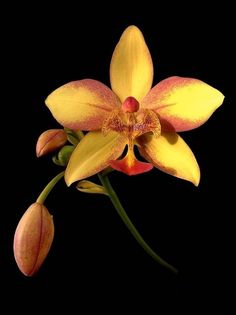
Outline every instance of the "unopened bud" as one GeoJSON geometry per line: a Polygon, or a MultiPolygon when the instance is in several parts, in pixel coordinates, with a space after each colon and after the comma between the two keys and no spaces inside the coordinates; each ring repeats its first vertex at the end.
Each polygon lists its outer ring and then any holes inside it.
{"type": "Polygon", "coordinates": [[[42,133],[39,137],[36,146],[36,153],[37,157],[47,154],[56,150],[62,147],[67,141],[67,136],[66,132],[62,129],[51,129],[42,133]]]}
{"type": "Polygon", "coordinates": [[[79,191],[87,193],[102,194],[108,195],[104,187],[100,185],[94,183],[90,181],[84,180],[83,180],[79,182],[76,187],[79,191]]]}
{"type": "Polygon", "coordinates": [[[35,274],[38,270],[42,264],[46,257],[50,249],[53,240],[54,234],[54,228],[53,219],[46,207],[42,204],[36,202],[29,207],[22,217],[17,227],[14,237],[14,254],[16,262],[19,268],[23,274],[27,276],[31,276],[35,274]]]}
{"type": "Polygon", "coordinates": [[[67,145],[62,148],[61,149],[58,153],[58,160],[60,161],[61,165],[62,165],[66,166],[68,163],[72,153],[73,153],[73,152],[75,148],[76,147],[69,145],[67,145]]]}
{"type": "Polygon", "coordinates": [[[77,145],[84,136],[83,132],[80,130],[73,130],[65,127],[64,129],[67,135],[68,140],[72,145],[77,146],[77,145]]]}

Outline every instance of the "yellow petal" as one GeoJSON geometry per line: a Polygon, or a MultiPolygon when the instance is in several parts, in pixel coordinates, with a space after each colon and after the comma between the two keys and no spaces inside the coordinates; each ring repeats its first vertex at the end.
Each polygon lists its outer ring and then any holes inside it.
{"type": "Polygon", "coordinates": [[[207,84],[199,80],[190,78],[184,78],[175,76],[166,79],[157,84],[148,94],[143,100],[141,106],[147,108],[155,110],[159,115],[162,127],[163,130],[182,131],[190,130],[199,126],[206,122],[215,110],[222,104],[224,97],[221,92],[207,84]]]}
{"type": "Polygon", "coordinates": [[[81,141],[73,152],[66,170],[65,176],[65,180],[68,186],[74,182],[86,178],[95,174],[99,172],[109,166],[109,161],[116,159],[121,155],[128,140],[121,135],[115,132],[110,132],[105,136],[100,131],[95,131],[87,134],[81,141]]]}
{"type": "Polygon", "coordinates": [[[112,89],[119,97],[122,102],[129,96],[133,96],[139,101],[147,94],[151,87],[153,78],[153,66],[151,56],[141,31],[135,26],[129,26],[123,33],[114,51],[111,62],[110,69],[110,78],[112,89]]]}
{"type": "Polygon", "coordinates": [[[168,133],[164,132],[156,139],[152,134],[146,134],[142,136],[138,139],[138,144],[140,145],[139,150],[142,156],[159,169],[169,174],[188,181],[192,182],[196,186],[198,186],[200,179],[200,172],[198,164],[196,160],[192,151],[184,141],[178,134],[174,133],[168,133]]]}
{"type": "Polygon", "coordinates": [[[62,125],[71,129],[88,130],[95,130],[100,129],[104,120],[108,115],[110,111],[120,105],[119,99],[117,97],[108,87],[98,81],[88,79],[83,80],[74,81],[60,87],[50,94],[46,100],[46,104],[57,121],[62,125]]]}

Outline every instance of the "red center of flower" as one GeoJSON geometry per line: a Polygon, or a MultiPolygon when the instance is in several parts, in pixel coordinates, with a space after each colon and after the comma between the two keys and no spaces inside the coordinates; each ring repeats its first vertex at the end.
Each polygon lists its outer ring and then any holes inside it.
{"type": "Polygon", "coordinates": [[[134,97],[130,96],[129,98],[128,96],[122,104],[122,109],[124,112],[133,113],[138,111],[139,109],[139,103],[134,97]]]}

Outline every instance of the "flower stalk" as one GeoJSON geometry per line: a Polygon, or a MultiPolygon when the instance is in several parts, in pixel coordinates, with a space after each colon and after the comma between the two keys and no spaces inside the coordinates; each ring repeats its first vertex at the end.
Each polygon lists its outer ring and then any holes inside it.
{"type": "Polygon", "coordinates": [[[97,174],[103,186],[106,190],[112,203],[120,217],[133,236],[142,248],[157,262],[164,267],[176,274],[178,273],[178,270],[174,267],[161,258],[160,256],[155,253],[151,247],[147,244],[129,218],[119,199],[110,182],[108,176],[102,176],[101,174],[97,174]]]}
{"type": "Polygon", "coordinates": [[[51,180],[44,189],[41,193],[36,201],[38,203],[39,203],[43,204],[46,199],[48,195],[54,187],[58,182],[64,175],[65,171],[63,171],[60,173],[51,180]]]}

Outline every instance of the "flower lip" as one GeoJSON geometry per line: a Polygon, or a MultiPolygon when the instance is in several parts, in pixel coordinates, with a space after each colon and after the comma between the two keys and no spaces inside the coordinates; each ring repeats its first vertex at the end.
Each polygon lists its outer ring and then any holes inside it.
{"type": "Polygon", "coordinates": [[[139,109],[139,103],[134,97],[130,96],[126,98],[122,104],[122,109],[124,112],[131,113],[137,112],[139,109]]]}

